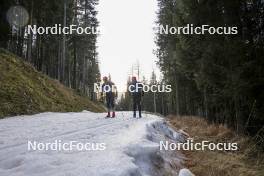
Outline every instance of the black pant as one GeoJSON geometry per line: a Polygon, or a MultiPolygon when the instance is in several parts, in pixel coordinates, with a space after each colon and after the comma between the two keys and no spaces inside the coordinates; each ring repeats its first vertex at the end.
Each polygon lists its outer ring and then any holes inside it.
{"type": "Polygon", "coordinates": [[[114,97],[112,96],[106,96],[106,102],[108,110],[109,111],[111,111],[111,109],[114,111],[115,104],[114,99],[114,97]]]}
{"type": "Polygon", "coordinates": [[[138,108],[139,113],[139,117],[141,117],[141,97],[137,96],[134,96],[133,99],[133,114],[134,118],[136,115],[136,111],[138,108]]]}

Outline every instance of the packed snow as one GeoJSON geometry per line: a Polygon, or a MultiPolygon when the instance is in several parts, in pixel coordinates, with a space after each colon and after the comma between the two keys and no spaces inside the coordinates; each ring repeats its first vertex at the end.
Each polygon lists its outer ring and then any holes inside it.
{"type": "Polygon", "coordinates": [[[180,153],[163,151],[159,151],[159,142],[162,140],[170,140],[179,141],[184,140],[181,135],[168,126],[166,122],[161,117],[145,113],[141,119],[132,118],[132,112],[117,112],[117,118],[104,119],[105,114],[85,111],[78,113],[45,113],[29,116],[20,116],[8,118],[0,120],[0,176],[62,176],[113,176],[162,175],[167,172],[175,175],[187,173],[186,169],[179,172],[183,169],[182,162],[184,158],[180,153]],[[64,144],[73,141],[83,144],[95,144],[87,150],[52,150],[51,147],[47,150],[32,150],[33,141],[38,143],[49,144],[57,142],[64,144]],[[29,150],[29,140],[31,143],[31,150],[29,150]]]}

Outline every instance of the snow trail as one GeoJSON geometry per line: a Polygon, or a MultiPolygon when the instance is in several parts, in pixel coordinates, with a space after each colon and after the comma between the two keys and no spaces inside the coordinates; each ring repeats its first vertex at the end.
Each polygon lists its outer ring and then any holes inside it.
{"type": "Polygon", "coordinates": [[[103,113],[95,113],[84,111],[80,113],[45,113],[29,116],[20,116],[8,118],[0,120],[0,176],[44,176],[48,175],[61,176],[91,176],[96,175],[116,176],[159,175],[163,175],[169,172],[176,175],[182,167],[181,163],[184,157],[176,152],[171,153],[162,151],[159,151],[159,141],[168,139],[177,141],[182,139],[180,134],[175,132],[164,122],[162,118],[154,115],[144,114],[142,119],[134,119],[131,112],[117,112],[117,118],[105,119],[103,113]],[[57,140],[64,142],[76,141],[83,144],[88,143],[105,143],[105,150],[78,151],[78,150],[65,151],[41,150],[34,151],[28,149],[28,141],[35,141],[43,143],[51,143],[57,140]]]}

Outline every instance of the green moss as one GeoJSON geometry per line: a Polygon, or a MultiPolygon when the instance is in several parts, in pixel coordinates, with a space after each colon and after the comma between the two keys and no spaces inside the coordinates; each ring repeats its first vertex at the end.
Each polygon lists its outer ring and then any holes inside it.
{"type": "Polygon", "coordinates": [[[0,118],[10,116],[25,114],[34,114],[34,113],[50,111],[57,112],[66,112],[70,111],[74,112],[83,110],[87,110],[97,112],[101,112],[105,109],[98,103],[91,102],[88,97],[81,96],[71,89],[68,88],[59,83],[59,82],[48,77],[35,70],[31,65],[25,62],[20,58],[6,51],[7,50],[0,49],[0,118]]]}

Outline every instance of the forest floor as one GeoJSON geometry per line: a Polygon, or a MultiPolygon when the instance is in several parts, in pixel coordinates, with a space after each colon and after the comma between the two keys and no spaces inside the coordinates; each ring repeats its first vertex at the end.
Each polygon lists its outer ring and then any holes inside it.
{"type": "Polygon", "coordinates": [[[96,112],[103,112],[104,110],[103,106],[98,103],[93,102],[89,100],[89,98],[82,95],[77,94],[75,91],[64,86],[57,81],[48,77],[34,69],[31,65],[14,55],[3,49],[0,49],[0,118],[8,116],[20,115],[25,114],[32,114],[49,111],[56,112],[69,112],[73,111],[75,112],[84,110],[84,109],[96,112]]]}
{"type": "Polygon", "coordinates": [[[187,134],[188,133],[192,139],[193,137],[195,142],[208,141],[215,143],[219,142],[223,142],[238,143],[238,151],[229,152],[219,151],[211,151],[207,150],[203,151],[182,151],[188,158],[185,163],[185,166],[191,170],[196,176],[238,176],[264,176],[264,155],[259,148],[255,144],[251,138],[243,136],[239,136],[230,130],[221,125],[216,125],[208,124],[204,119],[195,117],[173,117],[171,116],[169,121],[175,128],[184,130],[187,134]]]}

